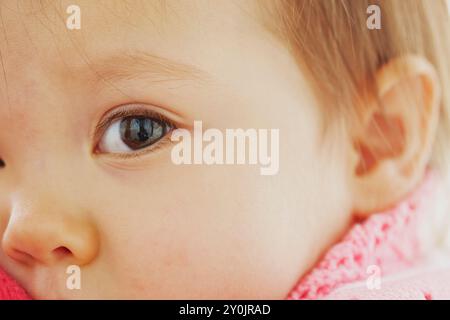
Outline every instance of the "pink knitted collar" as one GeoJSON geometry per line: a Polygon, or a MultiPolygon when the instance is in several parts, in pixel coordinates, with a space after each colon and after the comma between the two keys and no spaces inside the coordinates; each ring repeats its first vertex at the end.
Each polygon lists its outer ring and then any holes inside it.
{"type": "Polygon", "coordinates": [[[422,184],[408,197],[390,209],[382,212],[373,214],[363,222],[355,224],[341,241],[330,248],[319,263],[307,274],[301,278],[297,285],[292,289],[286,298],[291,300],[324,298],[334,290],[344,285],[365,280],[371,275],[371,268],[375,267],[384,275],[402,270],[415,264],[421,256],[422,251],[419,239],[418,226],[421,216],[425,214],[428,208],[427,204],[432,199],[431,195],[436,189],[437,176],[433,172],[428,172],[422,184]]]}

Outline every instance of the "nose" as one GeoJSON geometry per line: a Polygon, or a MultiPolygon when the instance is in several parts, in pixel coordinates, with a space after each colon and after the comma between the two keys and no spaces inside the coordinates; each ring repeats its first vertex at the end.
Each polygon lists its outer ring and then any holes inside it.
{"type": "Polygon", "coordinates": [[[16,199],[12,204],[11,214],[2,238],[2,248],[9,257],[21,263],[29,265],[37,263],[51,265],[64,262],[79,265],[89,264],[97,255],[99,244],[96,228],[86,215],[76,214],[69,210],[65,210],[68,206],[63,206],[53,201],[46,201],[42,199],[27,202],[16,199]]]}

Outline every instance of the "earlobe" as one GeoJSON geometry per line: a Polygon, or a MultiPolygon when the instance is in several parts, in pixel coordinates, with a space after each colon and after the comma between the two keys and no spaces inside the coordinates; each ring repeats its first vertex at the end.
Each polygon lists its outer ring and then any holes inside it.
{"type": "Polygon", "coordinates": [[[408,56],[393,60],[376,73],[376,91],[372,95],[378,98],[366,101],[361,116],[360,126],[354,128],[352,137],[356,161],[352,165],[354,169],[352,178],[354,189],[354,208],[357,213],[364,216],[374,211],[381,210],[394,204],[413,190],[424,174],[432,152],[432,148],[438,123],[440,107],[440,85],[434,68],[426,59],[415,56],[408,56]]]}

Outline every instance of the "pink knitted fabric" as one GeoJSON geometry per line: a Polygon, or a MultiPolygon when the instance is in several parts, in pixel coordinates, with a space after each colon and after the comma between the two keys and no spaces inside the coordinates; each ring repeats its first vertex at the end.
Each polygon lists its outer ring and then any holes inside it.
{"type": "Polygon", "coordinates": [[[450,300],[450,266],[448,265],[443,267],[424,269],[420,268],[409,274],[410,272],[401,276],[395,275],[386,277],[381,283],[379,288],[368,289],[366,283],[362,283],[344,286],[333,291],[330,295],[326,296],[326,299],[339,300],[400,300],[450,300]]]}
{"type": "Polygon", "coordinates": [[[418,234],[418,226],[421,216],[427,213],[427,201],[432,201],[432,193],[436,188],[437,176],[429,171],[423,182],[415,192],[392,208],[383,212],[373,214],[363,222],[355,224],[350,230],[342,241],[332,246],[317,265],[307,274],[303,277],[287,296],[289,300],[325,298],[341,286],[364,281],[371,275],[369,266],[376,266],[383,276],[407,269],[413,266],[420,260],[422,252],[418,234]]]}
{"type": "Polygon", "coordinates": [[[0,300],[29,300],[30,298],[25,291],[25,290],[18,285],[17,282],[10,277],[1,269],[0,270],[0,300]]]}

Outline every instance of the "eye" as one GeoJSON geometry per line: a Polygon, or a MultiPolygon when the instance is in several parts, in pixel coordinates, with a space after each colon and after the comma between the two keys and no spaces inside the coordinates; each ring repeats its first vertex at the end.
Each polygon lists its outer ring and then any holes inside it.
{"type": "Polygon", "coordinates": [[[167,121],[153,117],[138,115],[127,116],[117,119],[117,114],[111,122],[110,120],[110,124],[107,123],[102,137],[98,145],[98,151],[102,153],[112,153],[117,154],[132,153],[137,150],[143,149],[152,146],[167,135],[173,128],[167,121]]]}

